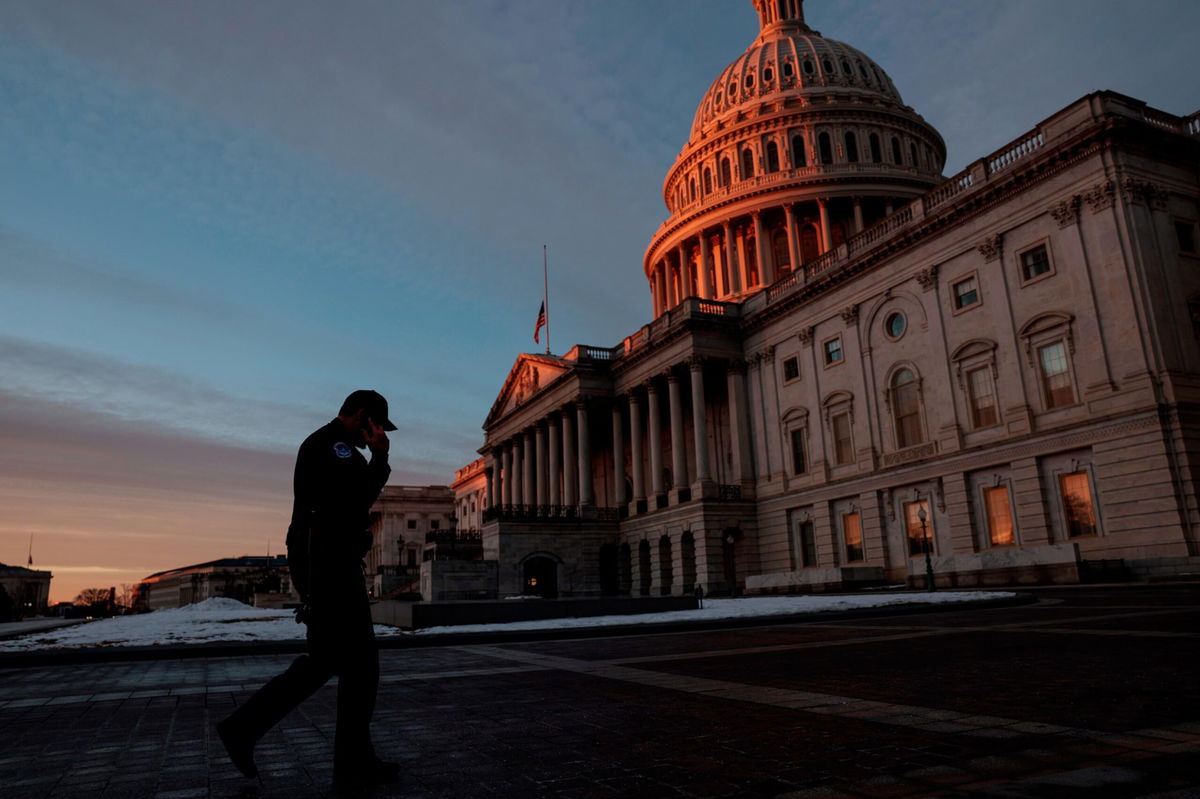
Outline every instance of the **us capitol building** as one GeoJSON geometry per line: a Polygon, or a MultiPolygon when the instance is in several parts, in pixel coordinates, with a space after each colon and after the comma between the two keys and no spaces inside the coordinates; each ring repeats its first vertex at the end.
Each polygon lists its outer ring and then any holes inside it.
{"type": "Polygon", "coordinates": [[[669,216],[652,237],[643,262],[654,320],[613,346],[577,345],[564,355],[520,354],[484,423],[482,545],[498,592],[553,596],[638,595],[826,590],[926,580],[926,551],[939,587],[1058,581],[1200,572],[1200,235],[1200,116],[1177,117],[1112,91],[1089,94],[949,179],[942,176],[947,148],[938,132],[904,101],[887,74],[865,54],[806,26],[801,0],[752,0],[762,29],[750,47],[719,75],[700,101],[689,136],[662,187],[669,216]]]}

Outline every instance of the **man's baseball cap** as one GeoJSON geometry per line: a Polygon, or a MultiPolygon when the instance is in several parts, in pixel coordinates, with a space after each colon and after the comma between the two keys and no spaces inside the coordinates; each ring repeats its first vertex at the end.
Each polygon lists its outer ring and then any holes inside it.
{"type": "Polygon", "coordinates": [[[339,414],[351,414],[360,409],[365,409],[368,416],[382,426],[385,431],[394,431],[398,428],[388,418],[388,403],[382,395],[373,390],[356,390],[346,397],[339,414]]]}

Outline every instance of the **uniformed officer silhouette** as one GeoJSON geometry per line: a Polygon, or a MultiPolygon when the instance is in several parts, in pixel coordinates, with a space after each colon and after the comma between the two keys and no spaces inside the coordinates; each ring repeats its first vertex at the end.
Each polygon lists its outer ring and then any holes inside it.
{"type": "Polygon", "coordinates": [[[218,725],[216,729],[234,765],[248,778],[258,777],[252,753],[256,742],[283,717],[335,675],[339,677],[334,755],[334,786],[356,786],[394,782],[399,766],[376,757],[369,732],[379,678],[378,656],[361,562],[370,546],[368,513],[390,474],[387,431],[394,431],[385,398],[375,391],[361,390],[349,394],[335,419],[310,435],[299,448],[294,477],[294,505],[287,541],[290,575],[304,603],[297,617],[307,625],[307,651],[218,725]],[[365,445],[371,452],[370,462],[357,450],[365,445]]]}

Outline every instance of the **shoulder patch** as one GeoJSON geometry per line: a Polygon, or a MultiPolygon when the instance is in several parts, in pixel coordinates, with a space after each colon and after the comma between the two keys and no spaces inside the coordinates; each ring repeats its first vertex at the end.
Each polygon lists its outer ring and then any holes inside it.
{"type": "Polygon", "coordinates": [[[353,453],[352,449],[345,443],[339,441],[333,445],[333,451],[338,458],[345,459],[351,458],[353,453]]]}

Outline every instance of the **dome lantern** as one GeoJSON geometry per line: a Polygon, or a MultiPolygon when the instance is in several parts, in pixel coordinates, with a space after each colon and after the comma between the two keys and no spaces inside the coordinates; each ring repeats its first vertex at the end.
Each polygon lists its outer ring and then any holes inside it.
{"type": "Polygon", "coordinates": [[[768,33],[769,28],[772,32],[775,28],[787,26],[807,29],[804,19],[803,0],[751,0],[759,16],[761,33],[768,33]]]}

